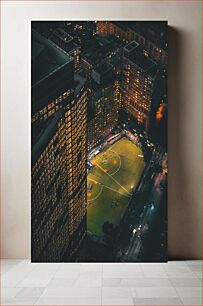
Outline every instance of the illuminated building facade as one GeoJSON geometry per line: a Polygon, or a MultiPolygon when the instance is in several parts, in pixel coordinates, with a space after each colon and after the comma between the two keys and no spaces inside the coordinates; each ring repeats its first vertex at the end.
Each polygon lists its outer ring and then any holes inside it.
{"type": "Polygon", "coordinates": [[[32,32],[32,187],[32,262],[57,262],[74,260],[86,233],[86,162],[87,140],[87,97],[86,80],[78,75],[74,76],[74,60],[64,51],[47,39],[35,32],[32,32]]]}
{"type": "Polygon", "coordinates": [[[123,80],[123,105],[124,109],[128,111],[132,115],[136,118],[138,123],[143,125],[148,132],[152,100],[153,100],[154,89],[158,75],[158,67],[156,63],[147,56],[143,54],[143,51],[137,42],[132,42],[125,47],[124,46],[123,61],[123,70],[124,75],[123,80]]]}
{"type": "Polygon", "coordinates": [[[89,105],[88,140],[88,149],[89,151],[98,145],[102,143],[111,132],[115,126],[117,122],[118,118],[118,112],[121,107],[121,89],[120,82],[117,78],[113,66],[106,62],[94,68],[92,72],[92,83],[90,95],[89,100],[89,105]]]}
{"type": "MultiPolygon", "coordinates": [[[[167,46],[167,42],[166,44],[167,38],[163,36],[165,36],[166,29],[163,31],[157,21],[153,23],[153,22],[133,22],[125,21],[127,22],[104,21],[97,21],[97,33],[103,36],[107,36],[113,34],[118,37],[122,40],[126,42],[136,41],[138,43],[143,47],[150,57],[164,65],[167,65],[168,57],[167,46]]],[[[167,27],[167,21],[164,26],[167,27]]],[[[161,22],[162,27],[164,22],[161,22]]]]}
{"type": "Polygon", "coordinates": [[[111,132],[117,123],[119,110],[121,107],[121,103],[122,99],[121,92],[122,62],[123,54],[123,42],[119,39],[111,35],[108,37],[94,36],[89,43],[89,46],[82,51],[81,56],[81,66],[85,74],[89,80],[89,88],[90,90],[88,116],[88,151],[89,151],[98,145],[102,143],[111,132]]]}

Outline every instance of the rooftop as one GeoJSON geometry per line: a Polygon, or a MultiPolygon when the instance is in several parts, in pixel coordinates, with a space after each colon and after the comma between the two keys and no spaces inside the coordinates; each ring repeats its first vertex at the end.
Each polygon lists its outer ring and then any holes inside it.
{"type": "Polygon", "coordinates": [[[58,28],[54,30],[53,35],[55,35],[65,42],[67,43],[73,40],[73,37],[67,33],[64,29],[60,28],[58,28]]]}
{"type": "Polygon", "coordinates": [[[157,63],[150,58],[151,57],[146,56],[143,54],[143,50],[139,48],[139,44],[133,41],[127,45],[124,49],[125,50],[129,51],[128,52],[127,58],[133,63],[137,66],[141,68],[144,72],[148,73],[151,77],[155,76],[155,75],[157,71],[157,63]]]}
{"type": "Polygon", "coordinates": [[[114,70],[112,65],[106,61],[104,59],[104,61],[99,64],[100,65],[95,66],[93,70],[92,71],[92,87],[95,89],[97,89],[98,85],[100,86],[104,86],[109,84],[113,82],[114,78],[114,70]]]}
{"type": "Polygon", "coordinates": [[[167,48],[167,21],[123,21],[121,22],[119,21],[112,22],[118,26],[118,27],[124,31],[127,31],[128,28],[133,30],[155,44],[159,47],[166,50],[167,48]]]}
{"type": "Polygon", "coordinates": [[[32,69],[32,86],[35,85],[40,82],[71,61],[72,61],[72,58],[65,52],[54,44],[49,40],[42,36],[38,33],[36,31],[32,31],[32,47],[31,51],[32,69]]]}
{"type": "Polygon", "coordinates": [[[153,60],[146,56],[141,53],[132,52],[132,53],[129,58],[130,58],[131,61],[142,69],[146,72],[154,66],[158,66],[157,65],[153,60]]]}
{"type": "Polygon", "coordinates": [[[102,60],[107,56],[119,49],[123,46],[123,42],[119,39],[116,37],[112,35],[107,37],[95,36],[94,37],[90,42],[90,44],[88,48],[82,53],[82,57],[89,62],[94,65],[95,65],[99,64],[101,60],[102,60]]]}
{"type": "Polygon", "coordinates": [[[106,61],[103,61],[101,64],[97,65],[94,69],[97,73],[102,75],[105,74],[111,70],[113,69],[111,68],[113,68],[111,64],[106,61]]]}
{"type": "Polygon", "coordinates": [[[137,42],[133,41],[132,42],[125,46],[124,49],[128,51],[129,52],[138,47],[139,45],[137,42]]]}

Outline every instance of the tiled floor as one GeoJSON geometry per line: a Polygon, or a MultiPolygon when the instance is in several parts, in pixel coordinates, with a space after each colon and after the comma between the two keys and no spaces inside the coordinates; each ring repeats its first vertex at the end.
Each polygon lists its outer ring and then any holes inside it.
{"type": "Polygon", "coordinates": [[[156,263],[114,264],[32,264],[27,260],[1,260],[1,281],[2,289],[1,293],[2,297],[1,305],[193,305],[202,305],[202,261],[176,261],[163,264],[156,263]]]}

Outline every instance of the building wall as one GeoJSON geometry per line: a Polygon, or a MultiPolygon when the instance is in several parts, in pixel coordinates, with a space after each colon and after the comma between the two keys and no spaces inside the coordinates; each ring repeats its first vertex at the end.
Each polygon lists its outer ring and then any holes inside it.
{"type": "Polygon", "coordinates": [[[32,261],[37,261],[52,262],[56,261],[69,260],[77,250],[76,245],[79,245],[83,239],[86,232],[85,226],[87,185],[86,172],[87,132],[87,91],[83,90],[79,95],[72,98],[62,110],[61,114],[57,113],[54,118],[59,115],[58,122],[54,123],[54,130],[51,138],[43,150],[32,164],[32,261]]]}
{"type": "Polygon", "coordinates": [[[71,19],[124,20],[169,20],[169,25],[169,161],[169,199],[168,203],[169,221],[169,256],[175,258],[200,258],[202,253],[201,244],[201,140],[201,34],[201,1],[172,1],[114,2],[108,1],[98,2],[84,2],[73,1],[59,2],[5,1],[1,4],[2,14],[2,97],[2,182],[1,235],[2,257],[7,258],[30,258],[30,236],[31,206],[30,191],[31,187],[30,172],[30,68],[30,20],[48,19],[59,20],[71,19]]]}
{"type": "Polygon", "coordinates": [[[88,128],[88,151],[90,151],[97,146],[103,142],[108,137],[115,126],[118,120],[118,112],[121,106],[121,96],[120,81],[116,80],[107,85],[103,86],[103,88],[92,89],[89,97],[91,106],[90,107],[92,114],[91,118],[89,119],[88,128]]]}
{"type": "Polygon", "coordinates": [[[153,92],[154,82],[154,78],[152,78],[139,67],[131,62],[128,58],[124,57],[124,62],[123,66],[124,74],[124,83],[123,104],[125,109],[132,115],[136,118],[138,123],[143,125],[146,131],[148,131],[149,123],[149,118],[151,107],[153,92]]]}
{"type": "Polygon", "coordinates": [[[147,39],[143,36],[137,31],[127,28],[124,31],[123,29],[118,27],[115,23],[111,22],[106,22],[98,21],[97,26],[97,31],[100,35],[105,36],[109,36],[107,35],[113,34],[117,36],[121,39],[127,42],[135,41],[143,46],[147,51],[151,57],[159,62],[164,65],[167,65],[168,59],[167,51],[158,47],[156,44],[147,39]]]}
{"type": "Polygon", "coordinates": [[[87,80],[81,77],[81,83],[75,82],[74,77],[75,61],[67,54],[45,38],[35,32],[32,27],[32,72],[33,82],[31,91],[32,101],[31,100],[32,110],[32,149],[31,200],[32,253],[31,258],[33,262],[51,262],[70,261],[70,257],[74,259],[79,246],[86,234],[86,224],[87,192],[86,187],[87,183],[86,170],[87,134],[87,91],[85,81],[87,80]],[[45,78],[41,76],[47,58],[50,60],[55,61],[63,55],[64,59],[58,63],[64,65],[59,67],[57,71],[46,72],[45,78]],[[35,47],[38,42],[44,47],[44,53],[39,54],[35,59],[35,47]],[[53,54],[50,56],[50,48],[53,54]]]}

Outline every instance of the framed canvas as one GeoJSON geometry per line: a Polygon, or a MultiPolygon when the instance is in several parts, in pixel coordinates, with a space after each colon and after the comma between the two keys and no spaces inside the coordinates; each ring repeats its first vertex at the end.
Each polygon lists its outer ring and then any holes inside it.
{"type": "Polygon", "coordinates": [[[31,21],[31,94],[32,162],[31,185],[32,262],[167,262],[167,185],[168,165],[167,142],[167,63],[168,59],[167,44],[167,21],[31,21]]]}

